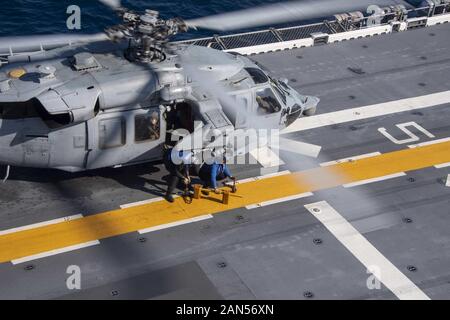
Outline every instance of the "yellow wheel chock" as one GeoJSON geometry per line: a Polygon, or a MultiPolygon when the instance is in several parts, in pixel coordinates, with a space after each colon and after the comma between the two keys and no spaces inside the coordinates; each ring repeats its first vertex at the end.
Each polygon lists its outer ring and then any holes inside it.
{"type": "MultiPolygon", "coordinates": [[[[211,189],[207,188],[203,188],[203,186],[199,184],[196,184],[192,187],[194,187],[194,192],[193,199],[197,199],[195,200],[201,199],[201,193],[203,192],[207,194],[209,196],[210,193],[213,192],[211,189]]],[[[229,204],[230,195],[230,191],[228,190],[220,190],[220,194],[222,195],[222,204],[227,205],[229,204]]],[[[236,189],[234,187],[232,190],[233,194],[234,193],[236,189]]]]}

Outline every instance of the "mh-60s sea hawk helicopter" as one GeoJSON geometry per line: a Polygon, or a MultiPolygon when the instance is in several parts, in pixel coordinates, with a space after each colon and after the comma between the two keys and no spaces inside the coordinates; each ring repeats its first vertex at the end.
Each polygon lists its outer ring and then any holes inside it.
{"type": "MultiPolygon", "coordinates": [[[[319,99],[302,95],[291,88],[286,81],[274,79],[247,57],[198,46],[170,43],[169,37],[192,28],[225,30],[314,17],[335,13],[334,0],[319,1],[304,1],[295,7],[285,5],[248,12],[227,14],[186,21],[178,18],[163,21],[155,11],[147,10],[142,14],[123,8],[119,1],[105,1],[123,18],[123,24],[106,29],[106,35],[78,36],[44,36],[0,39],[0,52],[11,52],[9,64],[0,69],[0,165],[58,169],[73,172],[159,160],[162,156],[162,146],[172,139],[171,131],[181,128],[193,133],[195,121],[210,130],[221,131],[250,128],[260,120],[265,126],[283,129],[301,116],[314,114],[319,99]],[[235,108],[226,108],[227,101],[235,102],[235,108]],[[257,117],[249,120],[249,114],[257,117]]],[[[355,5],[352,0],[339,3],[339,8],[348,11],[364,7],[374,2],[364,0],[355,5]]]]}

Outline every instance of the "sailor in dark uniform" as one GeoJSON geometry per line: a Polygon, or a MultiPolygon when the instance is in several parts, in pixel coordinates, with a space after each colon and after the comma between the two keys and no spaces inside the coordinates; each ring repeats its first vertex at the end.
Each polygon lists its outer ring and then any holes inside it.
{"type": "Polygon", "coordinates": [[[166,151],[164,158],[164,163],[166,168],[169,172],[170,176],[168,183],[168,188],[165,196],[166,200],[170,202],[174,202],[173,193],[181,180],[186,186],[190,185],[191,181],[189,171],[190,169],[192,156],[190,151],[177,151],[171,148],[166,151]]]}

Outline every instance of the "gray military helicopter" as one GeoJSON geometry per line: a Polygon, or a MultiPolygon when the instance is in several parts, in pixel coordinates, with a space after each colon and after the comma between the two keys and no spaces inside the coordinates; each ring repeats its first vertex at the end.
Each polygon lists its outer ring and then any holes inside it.
{"type": "MultiPolygon", "coordinates": [[[[122,7],[120,1],[103,1],[122,17],[123,23],[107,29],[105,34],[87,35],[64,35],[0,38],[0,53],[9,53],[8,64],[0,69],[0,165],[56,169],[72,172],[137,164],[161,159],[163,146],[173,141],[176,129],[184,129],[190,133],[205,129],[223,133],[231,130],[251,128],[258,122],[269,128],[284,128],[300,117],[313,115],[319,102],[319,98],[298,94],[285,80],[273,78],[250,59],[240,55],[203,47],[169,42],[170,37],[193,28],[225,30],[325,16],[336,12],[336,2],[328,0],[293,3],[191,20],[176,19],[162,20],[156,11],[148,10],[141,14],[122,7]]],[[[360,0],[356,5],[353,1],[339,1],[339,9],[348,11],[365,7],[375,1],[360,0]]],[[[200,147],[204,147],[211,141],[204,141],[200,147]]]]}

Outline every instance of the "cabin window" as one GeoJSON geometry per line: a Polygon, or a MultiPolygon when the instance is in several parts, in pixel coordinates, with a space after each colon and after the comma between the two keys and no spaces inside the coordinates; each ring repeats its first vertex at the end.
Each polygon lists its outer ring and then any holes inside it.
{"type": "Polygon", "coordinates": [[[102,149],[106,149],[119,147],[125,145],[126,141],[126,125],[124,120],[121,116],[116,118],[104,119],[99,122],[99,147],[102,149]]]}
{"type": "Polygon", "coordinates": [[[274,92],[269,88],[265,88],[267,89],[262,89],[257,91],[256,94],[256,98],[258,105],[258,109],[257,111],[259,115],[264,115],[276,113],[280,112],[282,108],[280,103],[279,102],[276,98],[274,92]]]}
{"type": "Polygon", "coordinates": [[[245,69],[251,77],[253,80],[255,84],[263,84],[268,82],[269,80],[269,79],[266,74],[259,69],[257,68],[245,68],[245,69]]]}
{"type": "Polygon", "coordinates": [[[154,141],[159,140],[160,136],[160,116],[158,111],[154,111],[146,114],[138,115],[135,118],[135,141],[137,142],[150,141],[154,141]]]}

